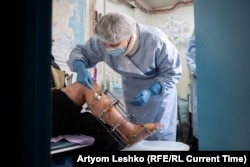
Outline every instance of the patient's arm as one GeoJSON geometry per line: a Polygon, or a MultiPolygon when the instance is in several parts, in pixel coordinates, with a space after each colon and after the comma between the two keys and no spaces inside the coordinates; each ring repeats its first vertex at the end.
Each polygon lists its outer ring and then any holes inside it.
{"type": "Polygon", "coordinates": [[[119,132],[127,144],[130,145],[146,138],[150,135],[155,132],[160,128],[160,124],[158,123],[147,124],[141,125],[135,125],[130,122],[122,116],[122,115],[112,104],[111,100],[103,93],[101,93],[101,90],[99,86],[95,83],[93,85],[94,90],[86,87],[81,84],[77,82],[73,84],[66,87],[62,89],[61,90],[67,94],[67,95],[76,105],[81,106],[86,103],[87,103],[93,115],[100,119],[105,123],[111,126],[112,127],[116,127],[118,132],[119,132]],[[96,92],[100,92],[100,93],[97,99],[97,97],[96,92]]]}

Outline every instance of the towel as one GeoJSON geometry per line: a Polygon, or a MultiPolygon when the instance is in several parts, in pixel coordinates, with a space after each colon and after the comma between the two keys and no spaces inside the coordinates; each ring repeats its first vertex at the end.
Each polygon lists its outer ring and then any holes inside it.
{"type": "Polygon", "coordinates": [[[63,139],[67,140],[69,142],[80,144],[88,145],[92,145],[94,143],[95,139],[93,137],[81,134],[77,134],[79,135],[60,135],[56,137],[52,137],[51,140],[51,142],[55,143],[61,141],[63,139]]]}

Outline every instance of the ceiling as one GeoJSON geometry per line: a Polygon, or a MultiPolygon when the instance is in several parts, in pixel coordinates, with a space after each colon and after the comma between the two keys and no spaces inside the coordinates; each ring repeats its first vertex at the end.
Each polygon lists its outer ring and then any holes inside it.
{"type": "Polygon", "coordinates": [[[142,2],[146,4],[153,9],[156,8],[160,8],[168,6],[171,6],[177,3],[179,0],[141,0],[142,2]]]}

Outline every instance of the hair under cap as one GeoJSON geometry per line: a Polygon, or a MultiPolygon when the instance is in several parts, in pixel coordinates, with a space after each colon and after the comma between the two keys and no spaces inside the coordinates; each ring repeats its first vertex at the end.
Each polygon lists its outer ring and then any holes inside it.
{"type": "Polygon", "coordinates": [[[97,38],[104,42],[112,43],[116,43],[126,39],[133,35],[136,29],[136,23],[134,19],[124,14],[116,13],[110,13],[105,15],[97,22],[97,23],[94,30],[94,34],[98,37],[97,38]]]}

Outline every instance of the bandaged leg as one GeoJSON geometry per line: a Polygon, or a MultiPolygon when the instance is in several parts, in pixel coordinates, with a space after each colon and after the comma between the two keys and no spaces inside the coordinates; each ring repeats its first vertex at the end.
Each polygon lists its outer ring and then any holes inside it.
{"type": "Polygon", "coordinates": [[[120,135],[126,146],[131,145],[144,139],[151,135],[155,132],[161,127],[160,123],[155,123],[141,124],[135,125],[130,122],[126,119],[126,116],[122,115],[116,108],[114,103],[101,91],[100,87],[96,84],[93,85],[93,89],[89,89],[79,83],[75,83],[61,90],[67,94],[71,94],[72,98],[79,99],[78,97],[74,97],[76,93],[77,93],[81,92],[82,98],[80,99],[85,99],[77,102],[77,103],[82,104],[87,103],[88,107],[92,114],[105,124],[107,124],[112,127],[112,131],[117,131],[120,135]],[[76,87],[81,87],[81,89],[80,90],[76,87]],[[74,93],[73,92],[77,90],[79,91],[74,93]]]}

